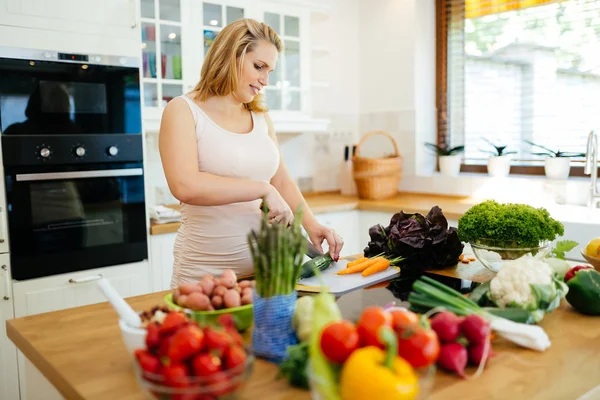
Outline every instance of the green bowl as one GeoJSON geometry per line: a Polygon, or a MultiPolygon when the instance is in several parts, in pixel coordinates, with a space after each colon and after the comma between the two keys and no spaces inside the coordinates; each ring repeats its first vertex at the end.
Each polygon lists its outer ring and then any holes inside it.
{"type": "Polygon", "coordinates": [[[218,316],[225,314],[232,314],[236,327],[238,331],[244,331],[252,325],[253,321],[253,304],[249,304],[238,307],[224,309],[212,311],[195,311],[181,307],[173,302],[173,294],[171,292],[165,296],[164,300],[168,307],[175,310],[182,310],[202,326],[209,325],[213,325],[217,324],[218,316]]]}

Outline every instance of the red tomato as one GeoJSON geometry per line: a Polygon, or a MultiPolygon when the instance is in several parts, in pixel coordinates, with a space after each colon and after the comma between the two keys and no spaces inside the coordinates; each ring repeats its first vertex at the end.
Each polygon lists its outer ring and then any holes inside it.
{"type": "Polygon", "coordinates": [[[372,345],[383,349],[385,346],[379,339],[379,329],[383,326],[392,327],[392,316],[381,307],[373,306],[364,309],[357,324],[357,330],[360,337],[361,345],[366,346],[372,345]]]}
{"type": "Polygon", "coordinates": [[[403,358],[415,368],[429,366],[437,360],[440,352],[440,345],[437,335],[431,330],[417,327],[416,329],[405,332],[407,336],[398,335],[398,355],[403,358]]]}
{"type": "Polygon", "coordinates": [[[336,363],[341,363],[345,362],[352,352],[359,347],[360,338],[356,328],[350,321],[341,321],[333,322],[325,326],[320,337],[320,347],[322,352],[329,361],[336,363]]]}
{"type": "Polygon", "coordinates": [[[406,329],[419,325],[419,318],[417,314],[408,310],[394,310],[390,312],[392,319],[392,327],[397,334],[403,333],[406,329]]]}

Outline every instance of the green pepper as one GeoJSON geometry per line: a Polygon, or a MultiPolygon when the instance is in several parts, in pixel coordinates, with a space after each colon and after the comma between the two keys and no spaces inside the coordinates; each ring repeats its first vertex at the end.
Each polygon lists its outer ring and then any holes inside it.
{"type": "Polygon", "coordinates": [[[600,315],[600,273],[593,269],[580,269],[575,272],[573,277],[566,282],[569,290],[566,296],[568,303],[581,313],[589,315],[600,315]]]}

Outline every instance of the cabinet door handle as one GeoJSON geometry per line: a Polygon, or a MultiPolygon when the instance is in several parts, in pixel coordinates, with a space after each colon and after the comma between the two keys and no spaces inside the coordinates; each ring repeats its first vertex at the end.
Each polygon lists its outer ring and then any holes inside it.
{"type": "MultiPolygon", "coordinates": [[[[6,225],[3,220],[1,216],[0,217],[0,243],[4,243],[6,239],[7,236],[6,231],[6,225]]],[[[4,210],[1,206],[0,209],[0,213],[4,212],[4,210]]]]}
{"type": "Polygon", "coordinates": [[[5,273],[4,285],[5,283],[5,294],[3,297],[4,300],[8,300],[10,299],[9,294],[10,296],[10,284],[9,280],[8,269],[6,265],[2,265],[1,268],[3,271],[7,271],[5,273]]]}
{"type": "Polygon", "coordinates": [[[102,279],[103,276],[100,274],[96,275],[95,275],[82,278],[78,279],[69,279],[69,283],[77,284],[89,282],[98,280],[102,279]]]}
{"type": "Polygon", "coordinates": [[[133,29],[137,27],[136,8],[136,0],[130,0],[131,7],[131,11],[132,19],[131,28],[133,29]]]}

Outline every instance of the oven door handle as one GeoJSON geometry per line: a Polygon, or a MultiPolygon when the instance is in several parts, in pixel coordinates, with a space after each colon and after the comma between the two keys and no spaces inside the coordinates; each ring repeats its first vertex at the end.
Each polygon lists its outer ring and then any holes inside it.
{"type": "Polygon", "coordinates": [[[115,169],[101,170],[79,171],[57,172],[22,174],[16,174],[16,181],[22,182],[27,181],[43,181],[56,180],[79,179],[115,177],[122,177],[139,176],[143,175],[143,168],[130,168],[126,169],[115,169]]]}
{"type": "Polygon", "coordinates": [[[10,298],[10,284],[8,272],[8,268],[6,265],[2,265],[1,268],[5,273],[4,283],[5,287],[5,294],[3,297],[4,300],[9,300],[10,298]]]}
{"type": "Polygon", "coordinates": [[[99,275],[95,275],[82,278],[78,279],[72,279],[74,278],[69,279],[68,283],[79,284],[99,280],[103,278],[103,275],[101,274],[97,274],[99,275]]]}

